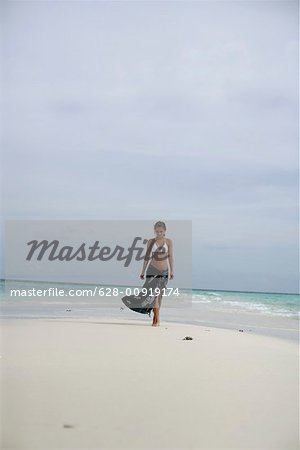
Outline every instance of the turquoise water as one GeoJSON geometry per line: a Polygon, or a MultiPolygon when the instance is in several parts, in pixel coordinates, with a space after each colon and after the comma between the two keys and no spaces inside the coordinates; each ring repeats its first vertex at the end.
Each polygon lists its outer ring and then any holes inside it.
{"type": "Polygon", "coordinates": [[[233,311],[255,312],[267,315],[283,317],[288,317],[297,319],[299,315],[300,295],[295,294],[244,292],[216,291],[211,291],[193,290],[193,302],[198,303],[204,303],[212,305],[220,310],[233,311]]]}
{"type": "MultiPolygon", "coordinates": [[[[4,280],[0,280],[0,317],[41,317],[65,315],[66,310],[71,309],[72,314],[77,317],[87,313],[91,315],[110,310],[120,311],[123,305],[120,299],[122,295],[113,297],[85,296],[63,297],[56,296],[40,297],[10,297],[8,288],[23,289],[48,289],[49,287],[63,289],[67,292],[68,289],[94,289],[95,285],[41,282],[11,281],[5,284],[4,280]]],[[[211,290],[191,290],[189,291],[181,291],[181,299],[186,298],[192,308],[202,307],[210,311],[232,313],[254,313],[263,316],[288,318],[298,320],[299,312],[300,296],[296,294],[236,292],[211,290]]]]}

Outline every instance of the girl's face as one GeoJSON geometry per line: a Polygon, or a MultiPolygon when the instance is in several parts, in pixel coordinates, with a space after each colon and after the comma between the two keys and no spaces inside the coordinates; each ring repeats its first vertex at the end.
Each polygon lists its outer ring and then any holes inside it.
{"type": "Polygon", "coordinates": [[[163,227],[157,227],[155,230],[156,237],[159,238],[163,237],[165,233],[165,231],[163,227]]]}

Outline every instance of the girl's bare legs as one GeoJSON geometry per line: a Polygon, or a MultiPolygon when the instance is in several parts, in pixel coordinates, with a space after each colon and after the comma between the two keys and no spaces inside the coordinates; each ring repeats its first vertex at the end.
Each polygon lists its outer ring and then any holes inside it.
{"type": "Polygon", "coordinates": [[[154,314],[152,326],[160,326],[160,318],[159,314],[161,305],[162,297],[162,291],[156,298],[156,300],[153,308],[153,312],[154,314]]]}

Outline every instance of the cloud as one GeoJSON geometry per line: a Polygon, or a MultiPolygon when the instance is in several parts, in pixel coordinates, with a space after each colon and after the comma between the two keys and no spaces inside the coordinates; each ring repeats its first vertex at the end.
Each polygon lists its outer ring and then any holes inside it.
{"type": "MultiPolygon", "coordinates": [[[[4,128],[3,176],[5,217],[149,218],[156,217],[193,219],[197,252],[195,266],[200,267],[202,244],[209,251],[220,252],[219,264],[227,265],[226,252],[233,248],[248,252],[251,245],[268,249],[270,266],[276,271],[273,254],[278,250],[290,261],[282,270],[289,271],[295,258],[298,194],[298,28],[296,2],[262,2],[6,2],[3,62],[6,68],[3,78],[5,100],[3,104],[4,128]],[[221,240],[216,237],[226,230],[221,240]]],[[[220,275],[214,288],[236,284],[234,273],[238,263],[233,260],[229,280],[220,275]]],[[[261,278],[253,290],[274,290],[275,279],[266,277],[267,285],[261,278]]],[[[253,269],[257,255],[249,254],[249,268],[253,269]]],[[[214,262],[210,260],[205,276],[214,271],[214,262]]],[[[201,275],[198,270],[195,275],[198,280],[201,275]]],[[[294,276],[291,286],[297,281],[294,276]]]]}

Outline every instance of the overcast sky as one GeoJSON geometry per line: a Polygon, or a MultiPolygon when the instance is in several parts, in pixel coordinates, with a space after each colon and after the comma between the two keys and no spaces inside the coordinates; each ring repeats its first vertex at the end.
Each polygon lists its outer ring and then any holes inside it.
{"type": "Polygon", "coordinates": [[[281,292],[299,292],[298,263],[298,39],[298,1],[48,1],[6,1],[2,3],[2,22],[4,39],[2,80],[3,98],[2,206],[4,219],[138,219],[163,220],[184,219],[193,221],[193,288],[281,292]]]}

